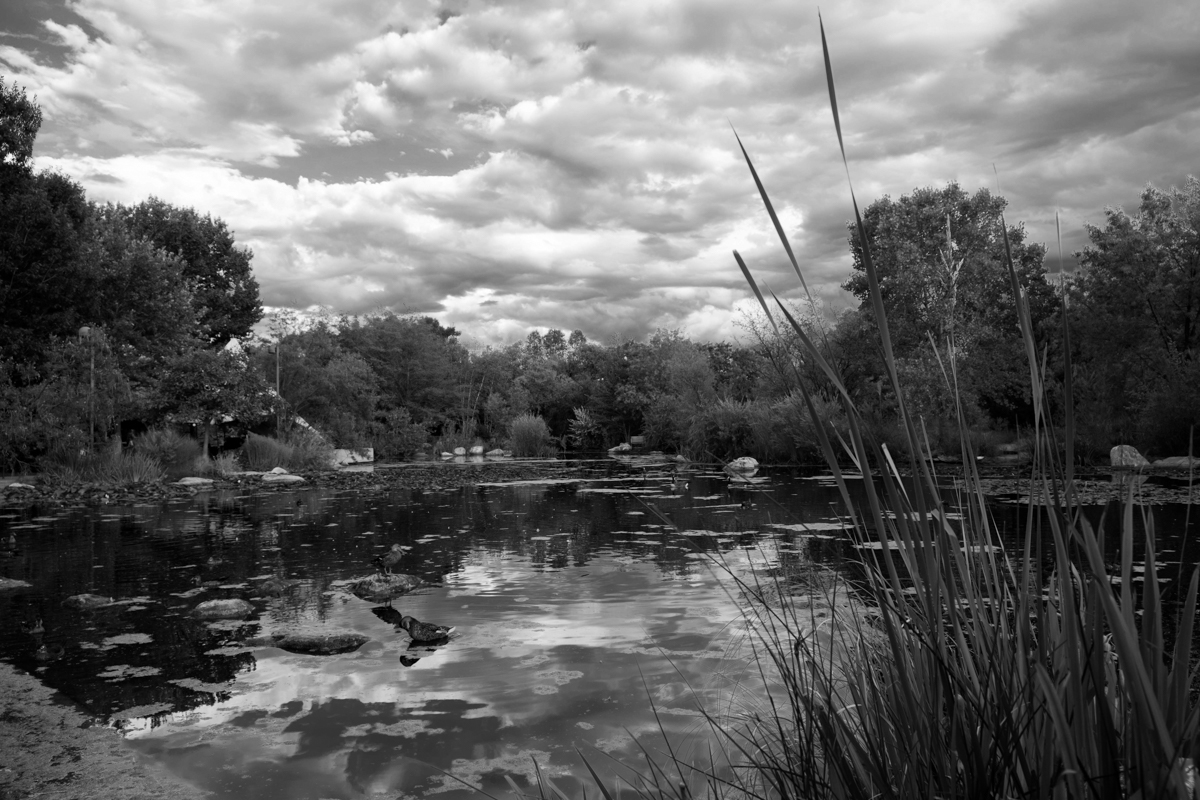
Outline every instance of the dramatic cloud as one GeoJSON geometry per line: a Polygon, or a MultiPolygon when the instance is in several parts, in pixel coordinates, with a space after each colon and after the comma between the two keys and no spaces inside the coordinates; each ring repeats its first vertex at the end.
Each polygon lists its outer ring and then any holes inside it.
{"type": "MultiPolygon", "coordinates": [[[[815,7],[765,0],[752,11],[717,0],[446,2],[190,2],[166,8],[134,0],[43,1],[0,13],[0,72],[36,95],[47,119],[37,143],[38,164],[75,177],[98,200],[133,203],[152,195],[222,217],[251,250],[266,305],[357,313],[383,309],[434,315],[480,344],[515,341],[533,328],[581,329],[592,339],[642,337],[657,327],[680,328],[695,338],[729,338],[750,302],[730,251],[736,247],[772,287],[796,296],[792,277],[736,146],[735,125],[780,211],[811,286],[831,312],[851,302],[839,286],[848,271],[845,222],[852,213],[828,107],[815,7]]],[[[1084,244],[1083,222],[1100,222],[1105,205],[1133,205],[1146,181],[1168,186],[1197,171],[1195,143],[1200,115],[1200,13],[1188,2],[917,2],[900,5],[854,0],[826,16],[855,190],[861,202],[957,180],[969,190],[998,186],[1035,241],[1053,241],[1055,211],[1061,213],[1068,250],[1084,244]]]]}

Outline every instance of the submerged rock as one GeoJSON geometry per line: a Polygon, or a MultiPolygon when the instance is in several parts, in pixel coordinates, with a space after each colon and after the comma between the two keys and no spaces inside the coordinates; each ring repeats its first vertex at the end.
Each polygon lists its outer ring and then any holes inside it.
{"type": "Polygon", "coordinates": [[[428,584],[417,576],[405,574],[381,574],[377,573],[360,579],[350,585],[350,590],[356,597],[371,602],[384,602],[406,594],[428,584]]]}
{"type": "Polygon", "coordinates": [[[369,640],[368,636],[353,632],[291,632],[256,638],[248,641],[248,645],[275,647],[294,653],[310,655],[328,655],[352,652],[358,649],[369,640]]]}
{"type": "Polygon", "coordinates": [[[284,594],[297,584],[295,581],[291,581],[278,577],[271,577],[258,584],[257,591],[261,594],[267,596],[277,597],[284,594]]]}
{"type": "Polygon", "coordinates": [[[201,603],[195,607],[192,613],[200,619],[211,620],[231,619],[238,620],[243,619],[254,611],[254,606],[245,600],[239,599],[221,599],[206,601],[201,603]]]}
{"type": "Polygon", "coordinates": [[[62,604],[67,607],[82,610],[89,610],[111,605],[115,602],[112,597],[103,596],[87,593],[83,593],[66,598],[62,604]]]}
{"type": "Polygon", "coordinates": [[[2,577],[0,577],[0,591],[12,590],[31,587],[30,583],[17,579],[13,579],[2,577]]]}

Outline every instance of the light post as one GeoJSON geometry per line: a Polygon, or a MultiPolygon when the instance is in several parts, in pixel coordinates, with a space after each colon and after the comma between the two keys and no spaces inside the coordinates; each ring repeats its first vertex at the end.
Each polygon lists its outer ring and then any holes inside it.
{"type": "Polygon", "coordinates": [[[281,417],[280,419],[282,398],[280,390],[280,342],[277,342],[269,348],[269,352],[273,352],[276,356],[276,390],[277,398],[276,405],[277,409],[276,418],[276,437],[278,438],[281,434],[280,428],[281,424],[281,417]]]}
{"type": "Polygon", "coordinates": [[[95,333],[94,329],[88,326],[84,326],[79,329],[80,337],[88,340],[89,345],[90,363],[89,418],[90,422],[89,453],[94,453],[95,435],[95,378],[94,339],[95,333]]]}

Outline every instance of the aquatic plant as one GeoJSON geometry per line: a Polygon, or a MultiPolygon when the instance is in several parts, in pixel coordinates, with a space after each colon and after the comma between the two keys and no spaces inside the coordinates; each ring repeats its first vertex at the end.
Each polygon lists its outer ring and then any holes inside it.
{"type": "MultiPolygon", "coordinates": [[[[898,399],[897,426],[905,446],[903,455],[877,439],[822,350],[773,294],[765,298],[739,253],[734,257],[772,325],[790,326],[803,343],[805,356],[823,372],[844,414],[844,431],[814,425],[814,434],[842,497],[843,510],[863,551],[863,583],[852,590],[837,580],[824,590],[825,615],[777,582],[772,593],[752,582],[739,582],[757,635],[751,640],[765,694],[738,713],[705,713],[717,745],[701,760],[670,749],[629,782],[644,797],[837,798],[981,797],[1191,797],[1200,749],[1200,711],[1192,664],[1200,567],[1177,576],[1187,589],[1167,605],[1155,550],[1153,514],[1143,510],[1139,535],[1131,502],[1122,509],[1118,565],[1107,564],[1103,530],[1084,519],[1073,490],[1075,453],[1070,333],[1063,319],[1065,366],[1061,428],[1051,425],[1044,345],[1036,340],[1027,303],[1002,227],[1014,308],[1028,363],[1034,413],[1029,477],[1050,502],[1042,510],[1030,503],[1020,552],[1006,549],[990,517],[970,437],[960,437],[964,488],[959,509],[944,502],[922,421],[906,407],[880,287],[851,183],[851,200],[888,384],[898,399]],[[852,494],[843,470],[846,463],[864,474],[861,495],[852,494]],[[1139,545],[1144,563],[1133,563],[1139,545]]],[[[969,428],[957,383],[955,341],[951,338],[930,345],[955,404],[959,431],[969,428]]],[[[804,277],[745,146],[744,158],[797,277],[804,277]]],[[[844,165],[849,175],[824,24],[821,33],[831,110],[844,165]]],[[[812,391],[796,380],[811,419],[821,420],[812,391]]],[[[609,800],[617,789],[606,787],[585,757],[596,790],[609,800]]]]}

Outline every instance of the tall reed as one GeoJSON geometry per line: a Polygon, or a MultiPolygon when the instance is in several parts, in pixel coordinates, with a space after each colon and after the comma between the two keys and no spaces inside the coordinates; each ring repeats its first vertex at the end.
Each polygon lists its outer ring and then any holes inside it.
{"type": "MultiPolygon", "coordinates": [[[[1177,604],[1164,606],[1152,513],[1142,511],[1140,536],[1131,501],[1122,510],[1119,565],[1106,563],[1104,534],[1086,522],[1074,494],[1074,438],[1069,331],[1063,314],[1066,403],[1058,440],[1048,414],[1044,349],[1035,338],[1026,299],[1012,263],[1005,225],[1001,222],[1015,306],[1012,311],[1026,350],[1035,407],[1030,483],[1053,500],[1042,510],[1029,503],[1022,547],[1008,549],[989,514],[969,436],[960,438],[964,483],[961,524],[943,498],[921,422],[906,407],[878,278],[851,183],[850,195],[888,382],[899,404],[898,425],[908,446],[902,460],[875,439],[824,352],[772,293],[769,304],[739,253],[734,256],[772,325],[790,325],[839,398],[845,428],[834,435],[821,424],[813,428],[864,556],[864,584],[852,594],[835,581],[830,602],[845,613],[820,618],[778,586],[776,603],[750,603],[747,610],[758,632],[755,653],[766,690],[759,711],[707,717],[721,746],[705,763],[691,763],[670,754],[633,784],[641,796],[692,798],[698,793],[743,798],[1128,798],[1193,797],[1200,717],[1192,661],[1200,569],[1192,568],[1177,604]],[[846,462],[865,475],[860,494],[853,494],[842,470],[846,462]],[[1145,551],[1140,589],[1133,555],[1139,544],[1145,551]],[[682,783],[664,779],[670,773],[687,777],[682,783]]],[[[849,174],[824,23],[821,34],[831,111],[848,183],[849,174]]],[[[802,287],[803,275],[745,146],[744,159],[802,287]]],[[[954,340],[935,344],[943,378],[957,398],[954,340]]],[[[810,418],[819,421],[815,400],[797,378],[810,418]]],[[[959,431],[968,430],[961,398],[956,409],[959,431]]],[[[742,583],[746,595],[762,596],[761,587],[742,583]]],[[[596,789],[608,799],[613,793],[596,778],[596,789]]]]}

